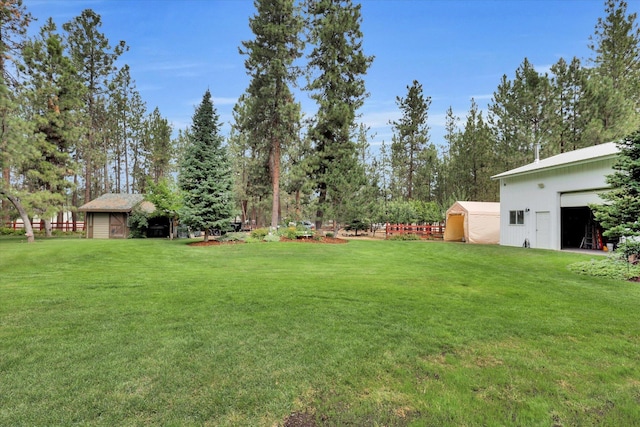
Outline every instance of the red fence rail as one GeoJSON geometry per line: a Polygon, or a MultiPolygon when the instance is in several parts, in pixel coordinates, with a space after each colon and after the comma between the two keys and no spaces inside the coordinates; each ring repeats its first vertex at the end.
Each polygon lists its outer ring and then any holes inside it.
{"type": "Polygon", "coordinates": [[[418,225],[396,224],[386,223],[386,234],[387,238],[394,235],[409,234],[414,234],[426,239],[443,239],[445,226],[440,224],[436,225],[418,225]]]}
{"type": "MultiPolygon", "coordinates": [[[[51,222],[52,230],[57,230],[66,232],[79,231],[85,231],[85,225],[84,221],[66,221],[64,222],[51,222]]],[[[4,227],[9,228],[15,230],[20,230],[24,229],[24,224],[20,221],[13,221],[4,224],[4,227]]],[[[42,231],[45,229],[45,225],[44,221],[36,221],[32,223],[33,231],[42,231]]]]}

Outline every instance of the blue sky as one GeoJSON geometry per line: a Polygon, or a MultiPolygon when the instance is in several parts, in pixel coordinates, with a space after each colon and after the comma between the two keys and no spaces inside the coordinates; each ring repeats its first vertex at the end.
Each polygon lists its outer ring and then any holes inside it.
{"type": "MultiPolygon", "coordinates": [[[[510,78],[526,56],[539,71],[545,71],[562,56],[569,61],[574,56],[584,60],[592,56],[587,46],[599,17],[605,17],[603,0],[362,0],[364,51],[376,57],[365,79],[369,96],[360,112],[360,121],[371,127],[372,146],[391,142],[392,132],[388,122],[400,118],[395,97],[406,95],[408,85],[417,79],[423,86],[424,94],[432,98],[428,121],[432,143],[443,144],[445,111],[451,106],[463,124],[473,96],[481,109],[485,109],[503,74],[510,78]]],[[[24,0],[24,4],[38,21],[31,26],[33,35],[49,16],[60,26],[89,8],[102,16],[103,31],[112,44],[124,39],[131,49],[120,59],[131,67],[131,73],[150,113],[156,106],[177,130],[189,126],[195,108],[206,89],[210,90],[226,132],[232,119],[232,107],[250,83],[244,67],[244,58],[238,51],[242,41],[254,39],[247,22],[256,12],[251,0],[24,0]]],[[[309,114],[316,110],[313,103],[304,92],[298,99],[309,114]]],[[[629,0],[629,12],[638,12],[640,4],[637,0],[629,0]]]]}

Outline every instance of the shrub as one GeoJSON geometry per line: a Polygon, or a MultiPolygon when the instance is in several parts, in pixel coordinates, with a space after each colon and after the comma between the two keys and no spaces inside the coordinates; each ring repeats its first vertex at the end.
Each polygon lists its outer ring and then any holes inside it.
{"type": "MultiPolygon", "coordinates": [[[[640,276],[640,268],[620,259],[619,256],[614,255],[595,260],[585,261],[573,263],[567,266],[569,270],[575,273],[591,276],[621,280],[626,280],[640,276]]],[[[617,250],[614,254],[618,254],[617,250]]]]}
{"type": "Polygon", "coordinates": [[[268,234],[264,236],[262,240],[266,242],[278,242],[280,241],[280,237],[278,234],[274,233],[272,234],[268,234]]]}
{"type": "Polygon", "coordinates": [[[297,238],[298,229],[295,227],[291,226],[286,228],[286,229],[282,231],[282,236],[287,238],[293,240],[297,238]]]}
{"type": "Polygon", "coordinates": [[[267,228],[259,228],[252,231],[251,232],[251,237],[260,240],[265,239],[263,238],[269,234],[269,229],[267,228]]]}
{"type": "Polygon", "coordinates": [[[421,240],[421,238],[419,235],[411,233],[406,233],[408,234],[395,234],[388,238],[388,240],[393,240],[410,241],[421,240]]]}
{"type": "Polygon", "coordinates": [[[617,250],[614,253],[619,255],[620,258],[625,261],[628,261],[631,256],[636,259],[640,259],[640,241],[632,240],[627,240],[623,243],[619,243],[617,250]]]}
{"type": "Polygon", "coordinates": [[[0,235],[24,235],[24,233],[25,233],[23,229],[15,229],[7,227],[0,227],[0,235]]]}
{"type": "Polygon", "coordinates": [[[246,241],[248,237],[247,233],[241,232],[228,232],[218,238],[217,240],[223,242],[242,241],[246,241]]]}
{"type": "Polygon", "coordinates": [[[350,231],[355,231],[357,235],[358,230],[359,231],[364,231],[369,229],[370,228],[370,224],[369,223],[359,219],[354,219],[354,220],[345,225],[345,230],[350,231]]]}
{"type": "Polygon", "coordinates": [[[333,238],[334,237],[334,233],[332,232],[328,232],[324,235],[329,238],[333,238]]]}
{"type": "Polygon", "coordinates": [[[130,231],[129,238],[146,238],[148,226],[149,226],[148,220],[149,215],[145,212],[141,210],[136,208],[132,212],[129,218],[130,231]]]}

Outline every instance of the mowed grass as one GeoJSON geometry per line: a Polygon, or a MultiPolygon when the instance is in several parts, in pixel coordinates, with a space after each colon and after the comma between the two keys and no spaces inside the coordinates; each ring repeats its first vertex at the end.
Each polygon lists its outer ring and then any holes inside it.
{"type": "Polygon", "coordinates": [[[541,426],[640,425],[640,284],[576,275],[566,268],[572,262],[588,259],[588,255],[435,242],[354,241],[340,245],[276,243],[189,247],[185,241],[52,239],[30,245],[14,240],[0,240],[0,426],[52,426],[63,425],[264,426],[283,425],[290,414],[304,414],[318,425],[454,426],[501,425],[541,426]]]}

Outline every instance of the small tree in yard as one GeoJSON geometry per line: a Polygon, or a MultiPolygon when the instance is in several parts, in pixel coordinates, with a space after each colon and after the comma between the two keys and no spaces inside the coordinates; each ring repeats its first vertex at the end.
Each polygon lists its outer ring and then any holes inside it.
{"type": "Polygon", "coordinates": [[[156,185],[151,179],[148,179],[147,186],[148,193],[146,198],[153,203],[156,209],[155,214],[168,217],[169,223],[169,236],[172,241],[174,236],[178,218],[178,214],[182,206],[182,199],[178,190],[175,186],[175,182],[171,181],[166,178],[161,178],[156,185]]]}
{"type": "MultiPolygon", "coordinates": [[[[612,186],[612,190],[600,195],[608,204],[592,206],[596,220],[601,224],[604,229],[603,235],[610,238],[631,237],[640,236],[640,129],[618,143],[620,154],[618,159],[614,165],[614,173],[607,176],[607,182],[612,186]]],[[[640,244],[633,238],[624,251],[636,255],[640,254],[640,244]],[[629,252],[630,247],[636,248],[629,252]]]]}
{"type": "Polygon", "coordinates": [[[180,214],[181,222],[191,228],[204,231],[204,240],[208,241],[211,230],[217,228],[224,231],[228,229],[233,215],[233,205],[231,165],[226,150],[222,145],[223,138],[220,134],[220,128],[219,117],[213,105],[210,92],[207,90],[200,105],[196,107],[184,157],[181,163],[179,179],[179,186],[183,193],[183,204],[180,214]]]}

